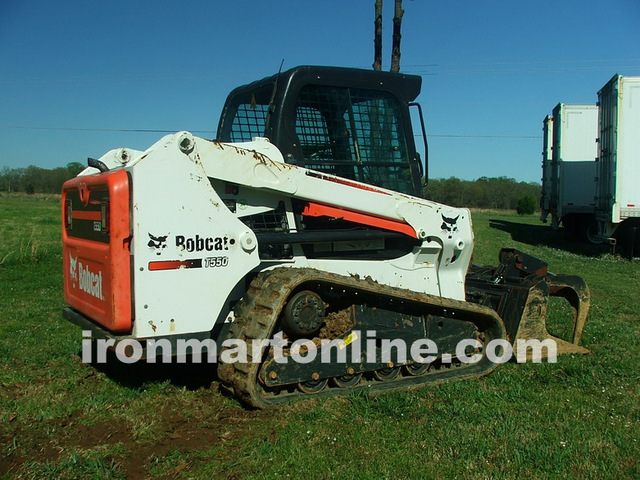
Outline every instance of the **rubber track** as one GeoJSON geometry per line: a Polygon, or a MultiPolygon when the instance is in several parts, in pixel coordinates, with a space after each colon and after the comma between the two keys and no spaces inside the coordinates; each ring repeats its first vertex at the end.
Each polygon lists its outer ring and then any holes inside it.
{"type": "MultiPolygon", "coordinates": [[[[469,320],[478,326],[478,319],[489,327],[483,329],[486,343],[495,338],[506,338],[504,325],[497,313],[490,308],[474,304],[382,285],[367,279],[361,279],[356,276],[349,277],[306,268],[279,268],[256,275],[246,293],[235,309],[236,319],[230,328],[227,338],[246,341],[249,364],[237,362],[227,364],[221,363],[218,367],[219,378],[242,403],[255,408],[263,408],[310,396],[304,393],[283,391],[277,394],[265,391],[257,379],[263,358],[252,362],[252,340],[271,339],[280,314],[292,292],[302,283],[317,282],[333,285],[337,289],[352,291],[357,297],[357,292],[382,296],[398,302],[424,306],[424,313],[443,314],[461,320],[469,320]]],[[[355,389],[365,388],[372,392],[398,390],[447,381],[473,378],[489,374],[496,366],[484,354],[482,360],[473,364],[467,364],[443,366],[438,370],[418,376],[399,376],[394,380],[382,382],[364,377],[357,386],[345,388],[328,387],[322,392],[314,394],[313,397],[343,394],[355,389]]]]}

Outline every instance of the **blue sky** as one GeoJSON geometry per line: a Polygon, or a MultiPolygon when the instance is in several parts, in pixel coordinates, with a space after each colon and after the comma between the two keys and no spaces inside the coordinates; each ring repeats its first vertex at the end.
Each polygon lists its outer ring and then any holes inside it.
{"type": "MultiPolygon", "coordinates": [[[[373,0],[310,1],[294,0],[179,1],[82,1],[0,0],[0,167],[24,167],[31,165],[50,168],[97,157],[115,147],[147,148],[164,134],[115,131],[119,130],[214,131],[227,93],[235,86],[276,73],[283,58],[285,68],[306,64],[371,68],[373,53],[373,0]]],[[[596,103],[598,90],[615,74],[640,75],[640,0],[470,1],[404,0],[401,71],[423,75],[423,90],[418,100],[424,108],[430,152],[430,176],[474,179],[483,176],[506,176],[535,183],[540,179],[542,119],[558,103],[596,103]]],[[[393,0],[385,0],[384,25],[384,69],[389,69],[393,10],[393,0]]]]}

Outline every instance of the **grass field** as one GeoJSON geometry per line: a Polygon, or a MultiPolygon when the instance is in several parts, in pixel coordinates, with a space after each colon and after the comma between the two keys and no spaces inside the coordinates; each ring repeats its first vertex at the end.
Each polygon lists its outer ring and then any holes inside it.
{"type": "MultiPolygon", "coordinates": [[[[220,393],[213,368],[205,365],[161,366],[90,366],[79,361],[81,331],[62,319],[63,299],[58,197],[0,195],[0,475],[6,478],[46,479],[132,478],[489,478],[640,478],[640,355],[640,263],[623,260],[595,248],[571,244],[532,217],[522,217],[506,212],[478,212],[473,215],[476,238],[475,263],[495,263],[500,246],[513,246],[549,262],[550,271],[583,275],[592,292],[592,306],[582,342],[592,353],[585,356],[562,356],[556,364],[505,364],[483,379],[370,397],[361,391],[342,398],[308,400],[266,411],[250,411],[220,393]]],[[[560,313],[562,304],[552,302],[560,313]]]]}

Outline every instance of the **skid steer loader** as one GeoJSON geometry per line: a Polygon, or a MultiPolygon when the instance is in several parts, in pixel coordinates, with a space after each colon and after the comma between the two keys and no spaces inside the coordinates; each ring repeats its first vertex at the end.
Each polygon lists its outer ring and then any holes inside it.
{"type": "Polygon", "coordinates": [[[84,334],[113,348],[136,341],[147,359],[161,346],[189,353],[213,349],[220,381],[246,405],[262,408],[310,395],[340,394],[364,386],[375,392],[480,376],[491,372],[509,352],[532,356],[536,350],[518,340],[537,341],[543,355],[549,352],[550,340],[559,352],[586,353],[578,344],[589,306],[589,291],[580,277],[548,274],[546,263],[514,250],[503,249],[497,267],[472,266],[473,236],[470,210],[443,205],[420,198],[426,168],[417,152],[411,121],[412,107],[425,135],[419,106],[412,103],[419,94],[422,80],[418,76],[343,68],[301,66],[232,90],[226,101],[214,142],[182,132],[166,136],[144,151],[121,148],[89,161],[89,168],[64,184],[62,202],[65,318],[83,328],[84,334]],[[573,308],[573,336],[567,341],[551,337],[545,325],[548,296],[563,296],[573,308]]]}

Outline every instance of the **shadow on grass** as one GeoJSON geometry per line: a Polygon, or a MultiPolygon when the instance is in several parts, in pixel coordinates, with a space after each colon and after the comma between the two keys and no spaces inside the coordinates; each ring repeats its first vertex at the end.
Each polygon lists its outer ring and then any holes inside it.
{"type": "Polygon", "coordinates": [[[534,225],[523,223],[518,223],[501,219],[490,219],[489,224],[490,228],[494,228],[510,234],[512,240],[534,246],[545,246],[562,250],[576,254],[591,257],[597,257],[603,254],[610,252],[609,246],[605,244],[601,245],[595,245],[568,239],[563,230],[554,231],[549,225],[534,225]]]}
{"type": "MultiPolygon", "coordinates": [[[[217,363],[207,363],[206,355],[202,356],[200,364],[190,358],[184,363],[162,363],[159,357],[157,363],[149,363],[143,360],[130,364],[122,363],[112,351],[107,351],[106,363],[91,362],[91,366],[108,376],[112,380],[122,386],[129,388],[138,389],[149,383],[157,383],[170,382],[173,386],[183,387],[189,390],[195,390],[211,387],[212,383],[217,380],[217,363]]],[[[81,357],[81,351],[77,354],[81,357]]]]}

